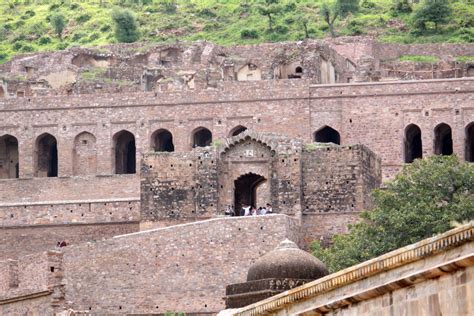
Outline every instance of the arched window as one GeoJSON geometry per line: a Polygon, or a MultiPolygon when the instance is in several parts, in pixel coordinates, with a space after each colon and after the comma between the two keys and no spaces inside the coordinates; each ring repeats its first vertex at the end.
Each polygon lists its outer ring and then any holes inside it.
{"type": "Polygon", "coordinates": [[[470,162],[474,162],[474,122],[471,122],[466,128],[466,134],[465,153],[465,157],[466,161],[470,162]]]}
{"type": "Polygon", "coordinates": [[[202,127],[199,127],[194,131],[193,136],[193,148],[196,147],[203,147],[210,146],[212,142],[212,135],[211,131],[206,128],[202,127]]]}
{"type": "Polygon", "coordinates": [[[161,129],[156,131],[152,134],[152,146],[154,151],[159,152],[173,152],[174,150],[173,137],[170,131],[169,131],[165,129],[161,129]]]}
{"type": "Polygon", "coordinates": [[[415,159],[422,158],[422,145],[421,130],[416,124],[411,124],[406,127],[405,132],[404,144],[405,152],[405,157],[404,159],[405,163],[412,163],[415,159]]]}
{"type": "Polygon", "coordinates": [[[434,130],[435,135],[434,148],[434,153],[438,155],[449,155],[453,154],[453,147],[452,134],[450,126],[444,123],[440,123],[434,130]]]}
{"type": "Polygon", "coordinates": [[[295,73],[298,74],[302,74],[303,72],[303,71],[302,67],[299,66],[295,68],[295,73]]]}
{"type": "Polygon", "coordinates": [[[243,132],[247,130],[247,128],[245,126],[239,125],[235,127],[230,131],[229,135],[232,136],[236,136],[243,132]]]}
{"type": "Polygon", "coordinates": [[[82,132],[76,136],[74,141],[73,158],[73,175],[92,175],[96,174],[97,168],[97,155],[96,140],[95,136],[90,133],[86,132],[82,132]]]}
{"type": "Polygon", "coordinates": [[[135,138],[133,134],[127,131],[123,130],[115,134],[113,138],[114,144],[115,170],[115,174],[132,174],[136,173],[136,153],[135,138]]]}
{"type": "Polygon", "coordinates": [[[19,178],[19,163],[18,144],[18,140],[14,137],[10,135],[5,135],[0,138],[0,179],[15,178],[19,178]]]}
{"type": "Polygon", "coordinates": [[[35,146],[35,176],[40,177],[58,177],[58,154],[57,141],[55,137],[47,133],[44,133],[37,138],[35,146]]]}
{"type": "Polygon", "coordinates": [[[333,143],[339,145],[340,145],[340,136],[339,132],[332,128],[328,126],[326,126],[322,128],[315,132],[314,136],[314,140],[317,142],[324,143],[333,143]]]}

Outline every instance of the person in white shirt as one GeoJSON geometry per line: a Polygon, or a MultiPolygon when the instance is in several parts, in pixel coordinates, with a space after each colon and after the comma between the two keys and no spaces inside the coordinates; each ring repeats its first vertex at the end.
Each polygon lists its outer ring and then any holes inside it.
{"type": "Polygon", "coordinates": [[[267,203],[266,206],[266,213],[271,214],[273,213],[273,210],[271,204],[267,203]]]}
{"type": "Polygon", "coordinates": [[[244,211],[244,216],[249,216],[250,214],[250,208],[252,207],[248,206],[245,206],[243,207],[244,211]]]}

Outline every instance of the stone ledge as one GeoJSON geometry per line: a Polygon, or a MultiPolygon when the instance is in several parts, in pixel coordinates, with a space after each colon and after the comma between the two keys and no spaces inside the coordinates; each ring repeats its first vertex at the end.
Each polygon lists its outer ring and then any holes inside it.
{"type": "Polygon", "coordinates": [[[54,292],[51,290],[46,290],[44,291],[31,293],[13,297],[9,298],[0,298],[0,306],[16,302],[21,301],[27,300],[39,297],[51,295],[54,292]]]}
{"type": "MultiPolygon", "coordinates": [[[[283,307],[288,304],[309,299],[355,282],[402,266],[425,258],[464,244],[474,241],[474,222],[436,236],[396,250],[381,256],[335,273],[328,276],[263,301],[238,310],[233,314],[238,315],[251,316],[269,313],[283,307]]],[[[474,255],[471,253],[465,257],[452,260],[457,263],[460,262],[459,266],[470,265],[474,264],[474,255]]],[[[440,265],[453,268],[453,262],[440,265]]],[[[425,276],[430,274],[430,269],[419,274],[425,276]]],[[[443,267],[433,267],[434,271],[438,270],[442,272],[443,267]]]]}

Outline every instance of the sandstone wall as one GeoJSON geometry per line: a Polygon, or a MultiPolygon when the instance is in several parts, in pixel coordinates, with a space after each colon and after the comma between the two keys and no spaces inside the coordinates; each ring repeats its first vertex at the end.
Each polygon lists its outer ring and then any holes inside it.
{"type": "Polygon", "coordinates": [[[339,213],[359,211],[370,207],[370,192],[381,185],[380,161],[373,153],[363,146],[356,145],[343,147],[333,146],[323,146],[319,148],[311,149],[307,149],[303,154],[302,174],[303,180],[303,195],[304,213],[314,213],[318,212],[323,213],[332,212],[339,213]]]}
{"type": "Polygon", "coordinates": [[[433,131],[436,125],[442,122],[449,124],[453,131],[454,152],[464,158],[465,138],[465,127],[474,120],[471,106],[473,81],[469,79],[449,80],[368,84],[353,84],[330,86],[309,86],[305,80],[280,80],[276,82],[263,82],[229,83],[223,91],[199,91],[194,93],[158,94],[100,95],[64,98],[60,97],[34,98],[28,100],[1,100],[0,111],[6,118],[0,129],[0,134],[11,134],[19,139],[20,177],[28,177],[33,174],[34,140],[42,133],[47,132],[58,138],[59,176],[67,176],[73,173],[73,156],[74,138],[83,131],[88,131],[97,138],[97,174],[112,174],[114,169],[112,155],[112,136],[124,128],[134,134],[137,148],[137,162],[141,154],[150,151],[152,133],[159,128],[166,128],[172,133],[176,151],[189,151],[192,145],[191,140],[193,131],[200,126],[208,128],[213,133],[213,139],[224,139],[233,128],[240,125],[259,132],[273,132],[310,142],[314,132],[326,124],[339,131],[342,145],[361,143],[367,146],[382,158],[382,165],[385,179],[403,164],[403,150],[404,128],[411,123],[419,124],[423,134],[423,154],[428,155],[433,153],[433,131]]]}
{"type": "Polygon", "coordinates": [[[163,313],[167,311],[184,312],[216,312],[223,308],[223,298],[225,294],[225,284],[235,283],[246,278],[246,272],[253,261],[273,248],[285,237],[300,242],[298,230],[295,220],[283,215],[268,215],[255,217],[214,219],[207,221],[153,230],[122,236],[99,242],[82,244],[64,248],[64,277],[67,285],[65,300],[71,302],[70,306],[76,310],[89,310],[93,313],[163,313]]]}
{"type": "Polygon", "coordinates": [[[353,144],[362,143],[371,149],[377,156],[381,157],[384,180],[390,178],[403,166],[405,129],[410,124],[415,124],[420,127],[422,134],[422,146],[423,156],[428,156],[434,154],[434,128],[441,123],[447,123],[452,128],[453,151],[461,159],[465,157],[465,149],[467,140],[465,129],[474,119],[474,112],[471,105],[474,80],[445,80],[418,82],[414,81],[397,83],[360,84],[330,86],[311,86],[311,121],[309,130],[317,130],[323,126],[328,125],[340,132],[342,144],[353,144]]]}
{"type": "Polygon", "coordinates": [[[65,241],[69,244],[95,240],[109,237],[120,234],[138,231],[140,218],[139,181],[137,175],[116,175],[114,176],[100,176],[78,177],[9,179],[0,181],[0,217],[0,259],[7,258],[14,258],[27,254],[52,249],[60,242],[65,241]]]}
{"type": "Polygon", "coordinates": [[[147,155],[143,160],[141,186],[141,221],[170,220],[180,220],[204,218],[214,216],[218,207],[217,156],[214,148],[197,149],[187,153],[160,153],[147,155]]]}
{"type": "Polygon", "coordinates": [[[416,44],[410,45],[400,44],[374,43],[373,48],[373,53],[376,58],[384,60],[398,58],[404,55],[436,56],[444,59],[447,58],[451,58],[459,56],[470,56],[474,55],[474,46],[471,44],[451,44],[447,43],[439,44],[416,44]]]}
{"type": "Polygon", "coordinates": [[[302,154],[302,184],[303,202],[302,229],[305,240],[304,246],[308,247],[313,240],[321,240],[325,245],[329,243],[332,235],[347,232],[347,224],[352,224],[358,221],[360,211],[368,209],[372,206],[371,191],[381,186],[381,179],[380,159],[363,145],[353,146],[322,146],[318,148],[307,148],[302,154]]]}
{"type": "Polygon", "coordinates": [[[17,315],[21,314],[36,315],[53,315],[56,307],[63,305],[62,299],[64,298],[62,279],[63,275],[62,266],[62,253],[55,251],[48,251],[22,257],[16,260],[0,261],[0,314],[5,315],[17,315]]]}
{"type": "Polygon", "coordinates": [[[108,176],[94,176],[72,177],[48,178],[23,178],[19,180],[9,179],[4,179],[0,180],[0,186],[9,190],[0,190],[0,206],[24,206],[39,204],[62,204],[76,202],[77,204],[81,202],[85,204],[89,202],[128,201],[137,201],[139,197],[139,185],[138,176],[134,175],[110,175],[108,176]]]}
{"type": "Polygon", "coordinates": [[[5,260],[9,258],[15,258],[51,249],[55,249],[59,242],[65,241],[68,245],[91,241],[92,242],[106,238],[110,238],[116,235],[125,234],[140,231],[139,222],[125,222],[100,223],[96,224],[68,224],[46,225],[4,226],[0,227],[0,260],[5,260]]]}

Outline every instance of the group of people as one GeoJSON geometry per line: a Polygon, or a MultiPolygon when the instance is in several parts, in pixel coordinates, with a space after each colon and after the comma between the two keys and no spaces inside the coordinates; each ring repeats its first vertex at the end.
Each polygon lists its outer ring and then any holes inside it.
{"type": "Polygon", "coordinates": [[[266,205],[257,209],[255,206],[249,205],[242,205],[242,206],[238,213],[236,213],[233,206],[228,205],[225,211],[225,215],[232,216],[252,216],[261,215],[272,214],[273,210],[271,204],[267,203],[266,205]]]}

